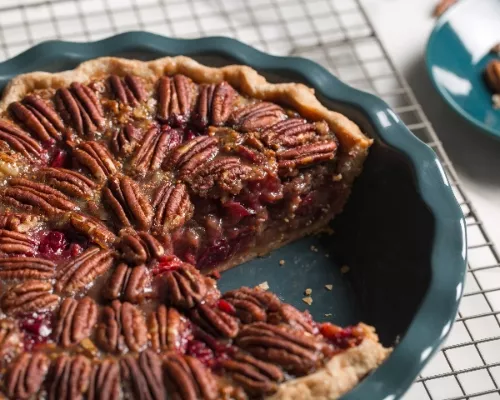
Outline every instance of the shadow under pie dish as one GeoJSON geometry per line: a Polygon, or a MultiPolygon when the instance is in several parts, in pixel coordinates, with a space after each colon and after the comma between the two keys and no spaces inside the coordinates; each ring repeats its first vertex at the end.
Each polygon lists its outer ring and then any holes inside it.
{"type": "Polygon", "coordinates": [[[382,362],[390,352],[379,343],[372,327],[361,324],[344,329],[329,323],[319,323],[264,289],[244,287],[221,294],[211,276],[323,228],[345,205],[354,179],[360,173],[371,142],[351,120],[322,106],[311,90],[300,84],[271,84],[250,67],[233,65],[221,68],[208,68],[185,56],[145,62],[114,58],[91,59],[72,71],[52,74],[37,72],[15,77],[5,90],[0,106],[1,173],[6,181],[1,190],[0,275],[4,286],[0,306],[5,315],[1,327],[5,395],[10,398],[30,398],[36,396],[79,398],[118,398],[123,395],[141,399],[184,398],[338,398],[382,362]]]}

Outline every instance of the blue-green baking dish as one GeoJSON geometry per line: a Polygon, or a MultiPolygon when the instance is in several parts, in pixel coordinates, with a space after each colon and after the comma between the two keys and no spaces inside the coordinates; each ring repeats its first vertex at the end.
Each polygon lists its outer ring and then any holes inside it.
{"type": "Polygon", "coordinates": [[[342,399],[348,400],[359,399],[384,400],[400,398],[448,334],[453,324],[463,289],[466,258],[466,233],[464,219],[441,165],[434,152],[411,133],[389,107],[380,99],[347,86],[317,64],[301,58],[277,57],[263,53],[232,39],[219,37],[185,40],[167,38],[144,32],[130,32],[93,43],[45,42],[0,65],[0,84],[3,88],[11,78],[18,74],[35,71],[59,71],[73,68],[82,61],[103,56],[149,59],[173,55],[186,55],[206,64],[218,66],[233,63],[250,65],[272,81],[301,81],[314,88],[319,99],[329,107],[344,113],[354,120],[375,140],[362,175],[355,184],[351,198],[343,214],[333,222],[334,235],[306,238],[277,251],[265,258],[256,260],[225,273],[220,282],[221,290],[243,285],[254,285],[267,280],[272,290],[287,301],[302,309],[307,307],[301,300],[304,288],[313,288],[314,303],[309,309],[318,321],[332,319],[339,324],[355,323],[361,320],[375,326],[384,345],[396,347],[388,360],[342,399]],[[339,271],[338,265],[348,265],[350,273],[342,275],[339,271]],[[324,284],[333,284],[335,290],[325,291],[324,284]],[[281,258],[287,261],[284,267],[280,266],[281,258]]]}

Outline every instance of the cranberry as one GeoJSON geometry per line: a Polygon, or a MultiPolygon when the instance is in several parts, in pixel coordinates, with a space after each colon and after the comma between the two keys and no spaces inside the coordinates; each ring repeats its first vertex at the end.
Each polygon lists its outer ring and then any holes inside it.
{"type": "Polygon", "coordinates": [[[215,360],[215,356],[213,350],[208,347],[206,343],[198,340],[191,340],[187,345],[186,354],[196,358],[208,367],[212,367],[215,360]]]}
{"type": "Polygon", "coordinates": [[[226,260],[232,255],[232,250],[230,245],[227,240],[223,239],[217,241],[212,245],[205,248],[198,259],[196,264],[199,269],[212,268],[226,260]]]}
{"type": "Polygon", "coordinates": [[[236,201],[228,201],[222,204],[225,208],[226,212],[231,219],[233,223],[239,222],[243,218],[254,214],[256,212],[243,206],[240,202],[236,201]]]}
{"type": "Polygon", "coordinates": [[[20,330],[24,333],[24,344],[25,350],[31,350],[35,347],[41,344],[46,343],[52,331],[52,313],[38,313],[19,314],[18,318],[20,330]]]}
{"type": "MultiPolygon", "coordinates": [[[[201,350],[206,348],[212,352],[211,357],[208,361],[207,365],[213,368],[217,368],[220,362],[229,358],[237,351],[231,344],[219,341],[215,339],[215,338],[199,328],[194,327],[193,332],[195,338],[192,342],[202,343],[206,346],[202,347],[201,345],[195,345],[195,351],[199,348],[201,350]]],[[[206,351],[202,351],[201,354],[202,356],[208,353],[206,351]]],[[[188,343],[188,355],[190,347],[188,343]]]]}
{"type": "Polygon", "coordinates": [[[50,166],[55,168],[59,168],[63,167],[66,163],[67,159],[67,154],[64,150],[58,149],[57,149],[54,154],[51,161],[50,162],[50,166]]]}
{"type": "Polygon", "coordinates": [[[196,131],[190,128],[187,128],[185,131],[184,136],[184,140],[187,141],[191,140],[195,138],[200,135],[196,132],[196,131]]]}
{"type": "Polygon", "coordinates": [[[69,253],[71,257],[76,257],[81,254],[84,250],[84,249],[80,244],[76,243],[72,243],[69,248],[69,253]]]}
{"type": "Polygon", "coordinates": [[[236,310],[234,306],[230,303],[223,299],[219,299],[216,304],[217,307],[222,311],[226,313],[231,315],[235,315],[236,314],[236,310]]]}
{"type": "Polygon", "coordinates": [[[68,245],[68,242],[64,233],[59,231],[50,231],[44,235],[40,242],[38,249],[39,252],[42,257],[50,258],[56,255],[61,255],[68,245]]]}
{"type": "Polygon", "coordinates": [[[337,326],[330,323],[324,323],[319,325],[319,329],[320,333],[331,343],[336,347],[343,349],[345,349],[356,346],[361,342],[362,338],[362,332],[355,331],[354,329],[350,327],[342,328],[337,326]]]}
{"type": "Polygon", "coordinates": [[[157,276],[166,272],[173,271],[177,269],[183,265],[183,261],[182,261],[177,257],[173,255],[168,255],[159,258],[158,263],[156,267],[152,269],[153,276],[157,276]]]}

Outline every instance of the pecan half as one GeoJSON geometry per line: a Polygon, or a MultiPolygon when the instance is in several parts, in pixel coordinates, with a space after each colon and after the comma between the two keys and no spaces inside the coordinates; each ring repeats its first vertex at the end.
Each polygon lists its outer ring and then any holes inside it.
{"type": "Polygon", "coordinates": [[[0,229],[0,252],[8,255],[15,254],[31,255],[34,253],[36,242],[24,233],[15,232],[3,229],[0,229]]]}
{"type": "Polygon", "coordinates": [[[117,246],[121,253],[121,258],[134,265],[138,265],[147,263],[164,255],[165,254],[165,250],[162,244],[152,235],[146,232],[126,232],[123,233],[117,246]]]}
{"type": "Polygon", "coordinates": [[[140,303],[146,296],[146,290],[149,284],[149,278],[147,270],[144,265],[139,265],[134,267],[130,267],[123,263],[121,263],[116,268],[108,280],[103,292],[104,297],[111,300],[119,299],[133,303],[140,303]]]}
{"type": "Polygon", "coordinates": [[[180,179],[187,177],[193,173],[196,169],[200,169],[218,153],[218,149],[217,145],[218,141],[217,137],[199,136],[174,149],[164,166],[170,169],[177,169],[180,179]]]}
{"type": "Polygon", "coordinates": [[[142,137],[141,130],[129,123],[122,128],[114,132],[110,145],[111,151],[118,157],[122,158],[132,153],[136,146],[138,142],[142,137]]]}
{"type": "Polygon", "coordinates": [[[38,216],[30,214],[18,213],[5,213],[0,215],[0,229],[4,229],[15,232],[19,232],[24,233],[34,228],[38,221],[38,216]]]}
{"type": "Polygon", "coordinates": [[[158,105],[157,118],[166,122],[176,122],[179,124],[186,122],[190,115],[192,110],[195,97],[195,86],[189,77],[178,74],[172,77],[164,76],[159,79],[158,86],[158,105]]]}
{"type": "Polygon", "coordinates": [[[297,309],[289,304],[282,304],[277,311],[273,312],[268,315],[268,322],[274,325],[284,324],[288,325],[293,328],[298,330],[307,332],[311,334],[316,334],[318,330],[314,323],[312,318],[308,311],[301,312],[297,309]]]}
{"type": "Polygon", "coordinates": [[[12,123],[6,120],[0,120],[0,140],[8,144],[11,149],[21,154],[25,157],[31,160],[39,159],[43,153],[43,149],[39,142],[35,140],[26,132],[12,123]]]}
{"type": "Polygon", "coordinates": [[[144,175],[148,172],[159,169],[170,150],[179,145],[182,141],[182,133],[165,125],[160,128],[154,126],[149,129],[141,141],[141,145],[135,152],[130,162],[132,173],[139,175],[144,175]]]}
{"type": "Polygon", "coordinates": [[[500,93],[500,60],[495,59],[488,63],[484,72],[484,77],[487,83],[491,90],[495,93],[500,93]]]}
{"type": "Polygon", "coordinates": [[[93,177],[95,177],[99,182],[103,182],[110,176],[114,174],[118,171],[117,166],[112,156],[107,148],[101,143],[94,141],[88,141],[81,144],[73,151],[73,155],[80,165],[88,169],[93,177]]]}
{"type": "Polygon", "coordinates": [[[81,400],[89,386],[89,381],[91,370],[91,363],[89,359],[82,355],[71,356],[66,354],[59,356],[53,363],[48,377],[47,400],[81,400]]]}
{"type": "Polygon", "coordinates": [[[85,214],[73,212],[71,213],[69,222],[72,228],[76,231],[87,237],[92,242],[98,245],[102,248],[108,248],[116,239],[116,235],[112,232],[98,219],[85,214]]]}
{"type": "Polygon", "coordinates": [[[228,338],[227,339],[236,337],[239,331],[238,320],[234,317],[214,306],[206,303],[201,303],[191,310],[190,317],[193,322],[207,332],[216,337],[228,338]]]}
{"type": "Polygon", "coordinates": [[[44,212],[47,216],[52,217],[77,208],[76,204],[71,201],[68,197],[58,190],[44,184],[31,181],[24,178],[14,178],[9,181],[9,187],[5,188],[4,193],[4,202],[31,211],[34,209],[38,209],[44,212]]]}
{"type": "Polygon", "coordinates": [[[193,119],[195,124],[200,128],[204,128],[209,125],[221,126],[225,124],[232,112],[235,101],[238,94],[229,83],[223,81],[217,84],[206,84],[200,85],[200,90],[196,107],[196,112],[193,119]]]}
{"type": "Polygon", "coordinates": [[[87,396],[89,400],[119,400],[121,397],[119,363],[110,359],[106,359],[101,362],[94,364],[91,375],[89,388],[87,396]]]}
{"type": "Polygon", "coordinates": [[[88,135],[90,136],[104,126],[105,122],[103,110],[98,98],[94,92],[89,87],[73,81],[69,88],[62,88],[57,91],[54,98],[55,105],[63,119],[74,128],[77,133],[81,136],[88,135]]]}
{"type": "Polygon", "coordinates": [[[85,297],[79,300],[71,298],[67,298],[63,300],[56,316],[56,323],[53,332],[55,341],[64,347],[69,347],[78,344],[84,339],[89,337],[97,320],[98,307],[94,300],[89,297],[85,297]]]}
{"type": "Polygon", "coordinates": [[[233,381],[240,385],[252,396],[258,396],[269,395],[275,392],[278,388],[278,384],[284,380],[284,375],[282,370],[278,367],[274,365],[257,359],[247,354],[241,352],[237,352],[229,359],[220,361],[220,366],[233,381]]]}
{"type": "Polygon", "coordinates": [[[244,106],[234,111],[231,116],[230,123],[243,132],[247,132],[259,130],[267,128],[286,118],[285,111],[279,106],[273,103],[267,102],[258,102],[244,106]]]}
{"type": "Polygon", "coordinates": [[[308,143],[317,136],[315,129],[315,125],[307,122],[306,120],[299,118],[291,118],[279,122],[266,129],[260,137],[266,145],[276,149],[280,146],[289,147],[294,147],[308,143]]]}
{"type": "Polygon", "coordinates": [[[15,357],[24,352],[24,348],[23,337],[18,328],[17,324],[14,320],[6,319],[0,319],[0,368],[5,368],[15,357]]]}
{"type": "Polygon", "coordinates": [[[9,368],[5,380],[6,393],[9,398],[14,399],[29,399],[39,392],[44,381],[49,368],[50,360],[44,353],[39,352],[31,353],[25,352],[19,356],[9,368]]]}
{"type": "Polygon", "coordinates": [[[321,361],[320,356],[321,343],[312,336],[280,326],[276,326],[261,322],[243,326],[236,339],[236,344],[241,348],[260,360],[266,361],[279,366],[291,374],[298,376],[309,374],[316,369],[321,361]]]}
{"type": "Polygon", "coordinates": [[[29,95],[24,98],[23,102],[13,102],[9,107],[12,113],[19,121],[23,123],[28,130],[42,142],[46,142],[51,140],[51,138],[58,140],[62,140],[62,132],[64,129],[64,124],[59,116],[49,104],[49,103],[42,99],[33,95],[29,95]]]}
{"type": "Polygon", "coordinates": [[[109,179],[108,186],[103,189],[103,198],[115,215],[121,226],[126,227],[131,227],[134,225],[141,230],[148,230],[150,226],[153,213],[151,205],[137,183],[127,176],[116,176],[109,179]]]}
{"type": "Polygon", "coordinates": [[[223,299],[232,304],[235,309],[236,315],[241,321],[242,323],[247,324],[254,322],[266,322],[268,312],[275,312],[279,310],[281,302],[273,293],[254,288],[242,287],[241,288],[227,292],[223,295],[223,299]]]}
{"type": "Polygon", "coordinates": [[[202,301],[207,293],[207,287],[203,275],[192,265],[185,263],[181,267],[163,273],[162,276],[165,280],[165,285],[167,300],[170,305],[186,309],[192,308],[197,304],[202,301]]]}
{"type": "Polygon", "coordinates": [[[191,201],[187,188],[183,183],[178,183],[174,185],[167,183],[162,183],[155,191],[153,196],[152,205],[155,210],[155,214],[153,218],[153,225],[156,230],[161,232],[168,231],[172,231],[184,225],[193,216],[194,210],[194,206],[191,201]]]}
{"type": "Polygon", "coordinates": [[[127,302],[122,303],[115,299],[111,304],[111,306],[107,306],[102,309],[100,320],[96,330],[96,343],[105,351],[112,353],[120,353],[127,349],[134,352],[138,352],[147,344],[147,329],[145,319],[141,310],[135,306],[127,302]]]}
{"type": "Polygon", "coordinates": [[[181,400],[215,400],[218,396],[216,379],[212,372],[197,359],[189,356],[182,356],[172,352],[166,355],[164,359],[164,374],[168,393],[172,394],[174,398],[181,400]]]}
{"type": "Polygon", "coordinates": [[[5,293],[0,302],[2,310],[7,314],[16,314],[22,312],[39,312],[54,309],[59,301],[59,296],[52,294],[52,285],[49,281],[29,280],[10,287],[5,293]]]}
{"type": "Polygon", "coordinates": [[[191,331],[189,321],[173,307],[168,308],[164,305],[159,305],[156,311],[150,314],[148,318],[148,326],[152,349],[157,352],[163,352],[169,350],[174,350],[183,353],[185,352],[186,343],[191,331]]]}
{"type": "Polygon", "coordinates": [[[126,75],[124,79],[120,79],[117,75],[111,75],[109,78],[109,82],[112,90],[117,100],[124,104],[134,107],[146,99],[147,95],[140,78],[136,76],[130,75],[126,75]]]}
{"type": "Polygon", "coordinates": [[[93,196],[97,186],[93,181],[79,173],[78,172],[62,168],[41,168],[39,171],[39,176],[44,182],[53,187],[70,196],[71,196],[83,199],[88,199],[93,196]]]}
{"type": "Polygon", "coordinates": [[[22,280],[35,279],[48,280],[54,277],[56,263],[51,261],[39,258],[25,257],[9,257],[9,258],[0,258],[0,279],[7,280],[22,280]]]}
{"type": "Polygon", "coordinates": [[[280,172],[286,174],[296,168],[307,167],[328,160],[332,160],[335,156],[337,148],[335,141],[326,141],[324,142],[318,142],[297,147],[287,150],[280,151],[276,153],[280,172]]]}
{"type": "Polygon", "coordinates": [[[123,357],[120,362],[122,381],[129,383],[129,390],[133,393],[131,397],[137,400],[166,400],[166,395],[162,378],[162,363],[160,357],[151,350],[145,350],[136,358],[130,355],[123,357]]]}
{"type": "Polygon", "coordinates": [[[56,276],[55,290],[60,293],[68,295],[82,291],[99,276],[106,272],[110,268],[113,263],[113,252],[110,250],[103,250],[96,247],[91,247],[74,259],[67,262],[58,268],[56,276]]]}

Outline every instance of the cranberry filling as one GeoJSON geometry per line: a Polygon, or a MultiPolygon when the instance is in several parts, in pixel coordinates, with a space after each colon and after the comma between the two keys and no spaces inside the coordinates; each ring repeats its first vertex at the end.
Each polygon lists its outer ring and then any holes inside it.
{"type": "Polygon", "coordinates": [[[181,267],[184,263],[179,258],[174,255],[168,255],[159,258],[156,266],[152,270],[153,276],[157,276],[162,274],[166,272],[174,271],[181,267]]]}
{"type": "Polygon", "coordinates": [[[49,164],[51,167],[58,168],[62,168],[66,166],[67,158],[67,152],[61,149],[56,149],[49,164]]]}
{"type": "Polygon", "coordinates": [[[24,334],[24,346],[25,350],[29,351],[42,344],[46,343],[52,331],[52,320],[53,316],[51,312],[41,313],[36,313],[18,314],[19,328],[24,334]]]}
{"type": "Polygon", "coordinates": [[[194,339],[189,342],[187,348],[187,354],[197,358],[207,366],[214,369],[218,368],[220,362],[229,358],[235,353],[236,349],[229,343],[224,343],[215,339],[215,338],[208,334],[204,331],[197,327],[193,328],[194,339]]]}
{"type": "Polygon", "coordinates": [[[236,315],[236,310],[234,306],[228,302],[223,299],[219,299],[216,304],[217,307],[222,311],[228,314],[232,315],[236,315]]]}
{"type": "Polygon", "coordinates": [[[358,328],[354,327],[350,327],[342,328],[330,323],[324,323],[320,325],[319,330],[322,335],[332,344],[336,347],[342,349],[347,349],[356,346],[360,344],[363,338],[363,332],[358,328]]]}
{"type": "Polygon", "coordinates": [[[38,251],[39,256],[50,260],[59,261],[76,257],[84,251],[88,246],[88,240],[84,237],[75,233],[54,230],[52,231],[44,231],[40,232],[38,251]]]}

